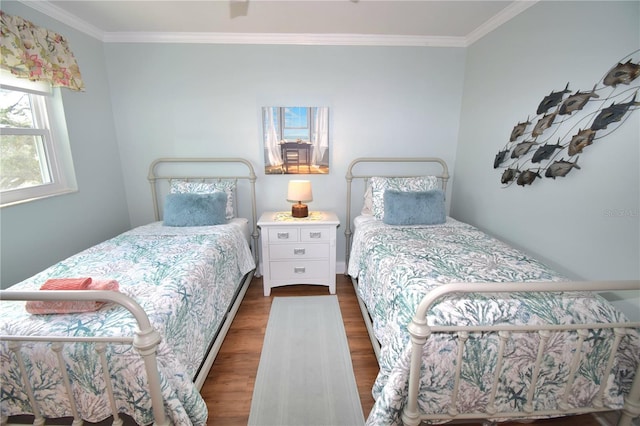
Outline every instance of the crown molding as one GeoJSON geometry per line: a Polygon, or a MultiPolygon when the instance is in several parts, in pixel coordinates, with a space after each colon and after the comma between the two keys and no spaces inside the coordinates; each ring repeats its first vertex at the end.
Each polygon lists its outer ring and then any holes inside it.
{"type": "Polygon", "coordinates": [[[347,34],[274,33],[222,33],[192,32],[106,32],[67,12],[46,0],[18,0],[23,4],[77,30],[106,43],[180,43],[223,44],[302,45],[370,46],[442,47],[467,47],[538,2],[540,0],[517,0],[465,37],[452,37],[401,35],[347,34]]]}
{"type": "Polygon", "coordinates": [[[105,32],[81,19],[76,16],[65,11],[46,0],[18,0],[23,4],[54,19],[94,38],[103,41],[105,32]]]}
{"type": "Polygon", "coordinates": [[[538,2],[540,0],[516,0],[486,22],[466,36],[466,44],[468,47],[486,35],[524,11],[538,2]]]}
{"type": "Polygon", "coordinates": [[[282,45],[312,45],[363,46],[397,46],[440,47],[465,47],[466,39],[462,37],[441,37],[394,35],[344,34],[278,33],[191,33],[185,32],[175,33],[127,32],[117,33],[113,32],[104,34],[103,41],[109,43],[191,43],[214,44],[259,44],[282,45]]]}

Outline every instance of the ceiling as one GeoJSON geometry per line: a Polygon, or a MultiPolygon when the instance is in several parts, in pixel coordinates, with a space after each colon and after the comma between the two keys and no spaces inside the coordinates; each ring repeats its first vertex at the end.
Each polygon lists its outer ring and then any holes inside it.
{"type": "Polygon", "coordinates": [[[71,26],[106,42],[146,41],[223,42],[318,44],[353,44],[467,46],[532,5],[536,1],[434,0],[209,0],[194,1],[178,0],[140,0],[136,1],[110,0],[61,1],[55,0],[20,0],[26,5],[39,10],[71,26]]]}

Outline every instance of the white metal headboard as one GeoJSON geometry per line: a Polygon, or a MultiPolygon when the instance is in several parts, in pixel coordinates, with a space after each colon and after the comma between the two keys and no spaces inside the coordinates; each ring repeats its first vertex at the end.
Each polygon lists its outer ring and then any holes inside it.
{"type": "Polygon", "coordinates": [[[347,186],[347,206],[345,235],[346,239],[345,268],[345,274],[348,269],[352,233],[351,228],[351,219],[352,221],[351,209],[353,200],[352,193],[352,183],[353,179],[361,179],[366,180],[374,176],[387,177],[414,177],[419,175],[435,175],[431,171],[420,174],[415,173],[407,174],[398,173],[388,174],[354,174],[354,169],[359,165],[365,163],[423,163],[426,170],[428,165],[435,163],[440,165],[442,170],[440,174],[436,174],[435,176],[441,180],[442,186],[442,190],[446,192],[446,188],[449,177],[448,167],[446,163],[443,159],[435,157],[361,157],[352,161],[348,167],[346,176],[347,186]]]}
{"type": "MultiPolygon", "coordinates": [[[[160,198],[158,195],[158,183],[166,181],[177,180],[210,181],[218,179],[228,179],[245,180],[249,182],[250,186],[249,194],[251,205],[251,236],[253,241],[253,245],[252,249],[256,265],[258,264],[258,241],[256,204],[255,183],[257,178],[252,163],[245,159],[241,158],[222,158],[206,157],[204,158],[159,158],[152,162],[149,168],[148,177],[151,187],[155,220],[160,220],[160,198]],[[212,172],[202,173],[201,169],[198,170],[198,174],[193,174],[185,173],[178,175],[168,173],[162,173],[160,169],[164,165],[177,166],[189,164],[203,164],[208,171],[208,166],[211,165],[212,172]],[[247,170],[239,174],[233,173],[233,170],[228,172],[223,169],[223,165],[229,165],[239,167],[247,170]]],[[[238,205],[237,198],[234,201],[236,209],[238,205]]],[[[246,195],[242,194],[245,200],[246,195]]]]}

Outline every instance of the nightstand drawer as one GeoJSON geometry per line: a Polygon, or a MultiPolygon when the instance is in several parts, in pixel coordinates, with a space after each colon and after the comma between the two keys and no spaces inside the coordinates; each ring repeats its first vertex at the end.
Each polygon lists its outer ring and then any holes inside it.
{"type": "Polygon", "coordinates": [[[291,242],[295,242],[299,241],[299,229],[294,227],[270,227],[268,230],[269,243],[273,243],[284,242],[282,243],[291,242]]]}
{"type": "Polygon", "coordinates": [[[300,240],[304,242],[313,242],[328,241],[335,232],[335,228],[323,227],[305,227],[300,229],[300,240]]]}
{"type": "Polygon", "coordinates": [[[317,261],[294,261],[270,262],[270,271],[271,279],[298,279],[302,280],[313,279],[321,279],[326,278],[329,267],[329,260],[323,261],[319,260],[317,261]]]}
{"type": "Polygon", "coordinates": [[[269,251],[270,259],[274,260],[287,259],[329,259],[330,246],[326,244],[273,244],[269,246],[269,251]]]}

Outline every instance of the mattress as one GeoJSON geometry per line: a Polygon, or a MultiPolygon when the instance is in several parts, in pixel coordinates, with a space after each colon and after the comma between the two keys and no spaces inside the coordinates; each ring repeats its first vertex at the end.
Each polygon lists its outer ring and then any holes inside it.
{"type": "MultiPolygon", "coordinates": [[[[400,424],[400,415],[406,396],[410,354],[409,336],[407,329],[419,303],[429,290],[450,282],[469,283],[470,290],[484,282],[509,282],[566,281],[563,277],[540,262],[469,225],[450,218],[444,224],[428,226],[389,226],[370,216],[357,217],[348,271],[350,276],[358,278],[358,296],[364,301],[372,320],[374,333],[381,346],[379,362],[380,370],[373,388],[373,394],[376,401],[367,424],[400,424]]],[[[573,292],[554,295],[543,293],[520,293],[511,298],[490,294],[481,295],[449,296],[434,304],[427,317],[429,325],[537,324],[546,321],[559,324],[577,322],[621,322],[627,319],[602,298],[594,294],[573,292]]],[[[425,371],[420,384],[419,406],[422,413],[446,413],[449,407],[457,345],[456,339],[435,333],[424,348],[425,371]]],[[[486,405],[486,391],[495,370],[497,339],[474,339],[472,334],[466,344],[465,358],[469,366],[463,371],[457,409],[462,412],[486,405]]],[[[523,334],[512,341],[505,369],[510,380],[523,385],[499,388],[496,400],[499,411],[522,410],[525,398],[517,392],[531,376],[530,365],[535,357],[539,335],[523,334]]],[[[557,334],[548,343],[545,361],[545,379],[536,391],[536,408],[553,407],[562,390],[552,377],[566,375],[576,336],[557,334]]],[[[637,333],[624,338],[605,392],[605,405],[612,407],[622,407],[624,391],[628,391],[638,360],[640,345],[637,333]]],[[[603,356],[609,331],[602,331],[602,335],[589,336],[590,363],[582,365],[569,402],[570,406],[580,406],[594,397],[599,385],[599,372],[606,361],[603,356]]]]}
{"type": "MultiPolygon", "coordinates": [[[[206,405],[192,381],[235,295],[243,276],[256,267],[248,244],[246,220],[239,219],[225,225],[202,227],[167,227],[158,222],[138,227],[81,252],[10,288],[9,290],[36,290],[50,277],[87,277],[118,280],[121,292],[135,299],[146,312],[153,326],[163,336],[158,351],[158,362],[163,395],[170,418],[174,424],[206,424],[207,414],[206,405]]],[[[0,313],[0,334],[55,335],[89,336],[108,335],[111,331],[133,335],[137,327],[134,319],[124,309],[107,304],[97,312],[76,314],[30,315],[24,310],[24,302],[5,302],[0,313]]],[[[140,425],[152,422],[152,413],[145,389],[146,377],[140,356],[133,348],[113,346],[107,350],[119,412],[130,414],[140,425]]],[[[98,363],[91,344],[65,346],[64,355],[72,374],[72,381],[82,417],[89,421],[99,421],[112,414],[102,396],[105,384],[98,372],[98,363]]],[[[51,417],[71,416],[71,412],[57,370],[55,357],[45,344],[30,344],[21,350],[28,357],[27,368],[36,379],[34,390],[44,416],[51,417]]],[[[8,351],[6,341],[0,345],[0,380],[2,384],[2,415],[7,416],[31,412],[13,357],[8,351]]]]}

